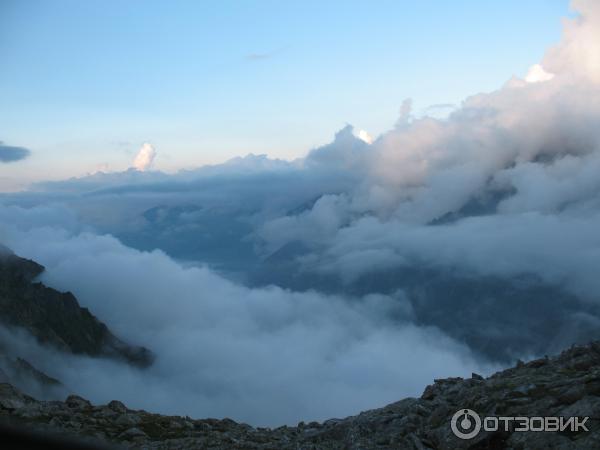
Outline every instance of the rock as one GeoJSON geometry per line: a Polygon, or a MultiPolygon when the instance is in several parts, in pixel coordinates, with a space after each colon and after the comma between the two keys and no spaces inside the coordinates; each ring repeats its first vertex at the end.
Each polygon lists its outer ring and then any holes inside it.
{"type": "Polygon", "coordinates": [[[123,403],[119,401],[115,400],[114,400],[110,402],[109,402],[107,406],[109,409],[115,412],[120,413],[126,413],[127,409],[123,403]]]}
{"type": "Polygon", "coordinates": [[[473,376],[469,379],[455,378],[439,379],[425,389],[421,398],[409,398],[344,419],[332,419],[322,422],[301,422],[296,426],[282,426],[275,428],[256,428],[227,419],[194,420],[187,417],[172,417],[131,410],[117,400],[103,406],[92,406],[88,401],[77,396],[69,396],[65,402],[38,401],[21,393],[10,384],[0,384],[0,418],[12,418],[35,429],[56,431],[65,434],[94,437],[109,445],[120,444],[136,449],[184,449],[207,448],[222,450],[233,448],[270,450],[365,449],[460,450],[553,448],[566,450],[600,448],[600,426],[597,417],[600,406],[600,342],[585,346],[573,347],[558,356],[521,364],[517,367],[499,372],[486,379],[473,376]],[[472,409],[481,416],[535,416],[590,417],[587,423],[590,432],[568,433],[521,433],[514,431],[481,432],[472,440],[462,440],[453,435],[450,426],[452,415],[465,408],[472,409]]]}
{"type": "Polygon", "coordinates": [[[143,432],[143,431],[136,427],[133,427],[128,429],[119,435],[119,439],[128,440],[136,438],[143,438],[147,437],[147,434],[143,432]]]}
{"type": "Polygon", "coordinates": [[[540,367],[548,363],[548,359],[547,355],[545,358],[543,358],[531,361],[532,362],[527,363],[527,366],[530,367],[535,368],[540,367]]]}
{"type": "Polygon", "coordinates": [[[573,386],[565,391],[561,392],[557,397],[557,402],[565,405],[569,405],[577,401],[582,398],[585,394],[585,390],[584,386],[578,385],[577,386],[573,386]]]}
{"type": "Polygon", "coordinates": [[[69,395],[65,401],[65,404],[70,408],[82,410],[86,410],[91,409],[92,405],[91,404],[88,400],[84,399],[83,398],[76,395],[69,395]]]}
{"type": "Polygon", "coordinates": [[[28,404],[34,402],[33,399],[23,394],[11,385],[6,383],[0,383],[0,408],[8,410],[17,410],[25,408],[28,404]]]}
{"type": "Polygon", "coordinates": [[[138,415],[130,414],[121,414],[115,421],[116,424],[126,426],[134,426],[138,425],[141,421],[141,420],[138,415]]]}

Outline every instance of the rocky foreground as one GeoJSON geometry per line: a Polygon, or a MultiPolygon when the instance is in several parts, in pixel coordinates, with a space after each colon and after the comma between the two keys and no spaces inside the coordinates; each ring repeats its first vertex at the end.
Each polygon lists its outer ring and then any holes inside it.
{"type": "Polygon", "coordinates": [[[116,401],[97,407],[81,397],[71,396],[64,401],[38,401],[20,392],[10,384],[0,384],[0,423],[102,443],[108,447],[121,445],[129,448],[212,449],[506,449],[600,449],[600,341],[584,346],[573,347],[556,357],[533,360],[495,374],[486,379],[475,374],[469,379],[455,378],[442,379],[427,387],[420,398],[408,398],[379,409],[363,412],[356,416],[318,422],[301,423],[294,427],[256,428],[227,419],[210,419],[194,420],[188,417],[168,416],[133,410],[116,401]],[[589,431],[536,432],[498,431],[482,431],[471,440],[461,440],[454,436],[449,425],[456,410],[469,408],[484,416],[570,416],[589,417],[585,424],[589,431]]]}

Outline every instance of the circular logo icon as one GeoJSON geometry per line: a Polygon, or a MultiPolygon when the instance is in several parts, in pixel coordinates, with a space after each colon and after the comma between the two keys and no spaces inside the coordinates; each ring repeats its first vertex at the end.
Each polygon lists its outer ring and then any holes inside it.
{"type": "Polygon", "coordinates": [[[451,423],[451,428],[454,435],[461,439],[465,439],[465,440],[474,438],[481,430],[481,420],[478,414],[472,410],[468,409],[460,409],[452,416],[451,423]]]}

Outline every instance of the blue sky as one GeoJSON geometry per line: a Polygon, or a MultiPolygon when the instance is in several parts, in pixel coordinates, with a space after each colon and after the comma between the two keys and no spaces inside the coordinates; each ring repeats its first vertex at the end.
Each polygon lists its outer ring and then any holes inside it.
{"type": "Polygon", "coordinates": [[[12,189],[34,180],[80,175],[105,167],[111,170],[125,170],[143,142],[152,142],[158,153],[156,169],[169,170],[217,162],[253,151],[291,160],[330,140],[334,132],[349,123],[376,135],[393,126],[403,99],[413,98],[415,115],[422,115],[430,104],[457,103],[469,95],[498,88],[513,75],[524,75],[529,66],[541,60],[546,48],[560,39],[561,17],[570,15],[567,0],[440,1],[313,2],[87,1],[0,0],[0,138],[5,144],[26,147],[33,153],[24,161],[0,165],[0,189],[12,189]]]}

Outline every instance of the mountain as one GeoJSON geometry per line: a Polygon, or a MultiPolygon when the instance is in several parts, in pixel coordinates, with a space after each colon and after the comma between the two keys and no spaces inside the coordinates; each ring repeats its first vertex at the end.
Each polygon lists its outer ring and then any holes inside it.
{"type": "Polygon", "coordinates": [[[0,423],[18,425],[22,429],[48,432],[65,437],[81,437],[107,445],[120,444],[132,448],[190,449],[194,448],[227,449],[296,449],[332,449],[363,450],[372,449],[441,450],[468,449],[473,450],[498,449],[600,449],[600,341],[583,346],[575,346],[556,357],[537,359],[497,373],[486,379],[474,373],[470,379],[454,378],[441,379],[426,387],[421,398],[408,398],[381,408],[364,412],[352,417],[299,424],[293,427],[257,428],[228,419],[212,419],[194,420],[188,417],[166,416],[129,409],[119,401],[112,401],[106,405],[95,406],[81,397],[70,396],[63,402],[44,402],[25,395],[9,384],[0,384],[0,423]],[[484,422],[483,417],[578,417],[588,430],[580,426],[568,427],[563,432],[541,431],[518,432],[513,425],[506,431],[502,422],[496,431],[481,431],[469,439],[460,439],[453,434],[450,424],[453,416],[459,417],[466,408],[475,411],[484,422]]]}
{"type": "MultiPolygon", "coordinates": [[[[72,293],[58,291],[34,280],[45,270],[43,266],[33,261],[19,257],[5,247],[0,247],[0,324],[10,328],[25,329],[41,343],[52,346],[61,351],[78,354],[116,358],[137,366],[146,367],[152,363],[153,355],[149,350],[143,347],[129,345],[118,338],[86,308],[82,308],[72,293]]],[[[0,340],[0,355],[5,346],[0,340]]]]}

